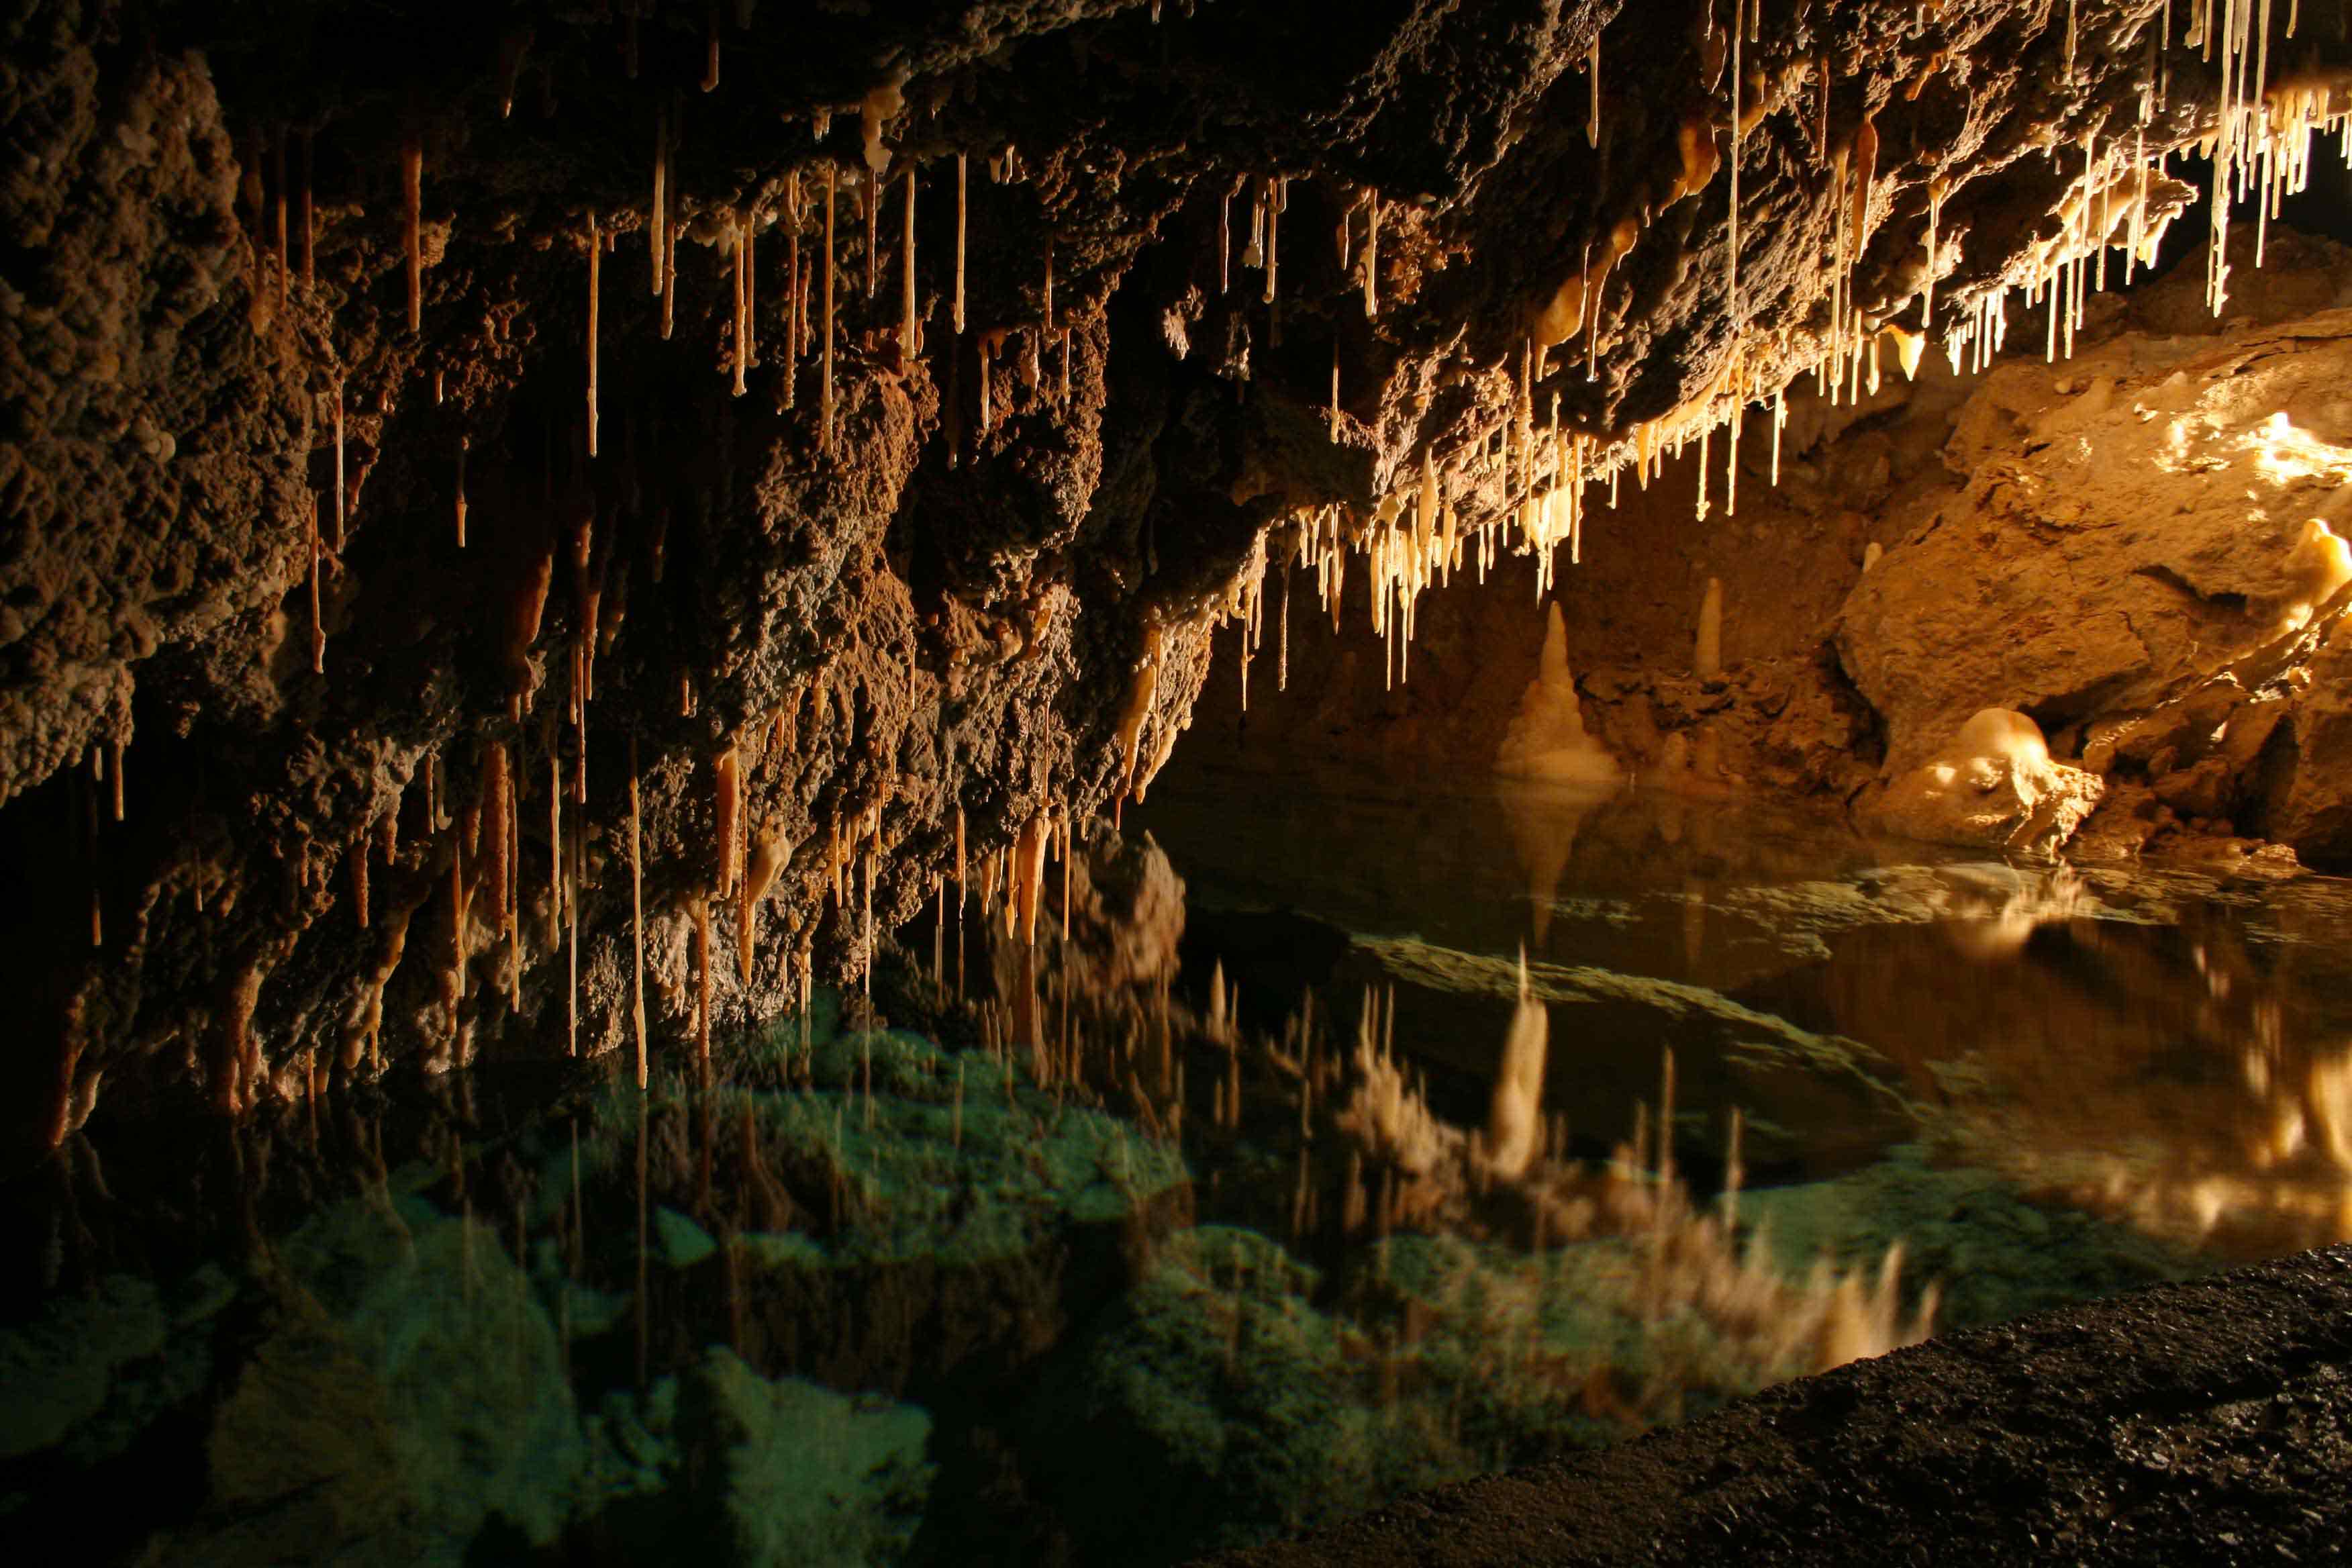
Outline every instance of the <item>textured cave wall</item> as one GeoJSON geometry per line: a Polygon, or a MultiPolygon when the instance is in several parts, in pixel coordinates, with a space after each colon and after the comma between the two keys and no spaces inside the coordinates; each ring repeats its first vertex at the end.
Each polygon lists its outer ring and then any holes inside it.
{"type": "MultiPolygon", "coordinates": [[[[742,858],[781,859],[744,965],[733,908],[714,908],[713,1015],[723,1025],[784,1006],[803,946],[821,977],[855,972],[864,921],[824,899],[835,835],[876,847],[877,924],[911,913],[950,858],[958,808],[980,855],[1048,811],[1098,812],[1190,709],[1219,617],[1277,518],[1333,500],[1363,513],[1432,447],[1454,452],[1504,423],[1529,326],[1614,225],[1643,226],[1601,295],[1592,377],[1563,353],[1529,396],[1610,438],[1720,385],[1731,350],[1726,180],[1670,201],[1689,145],[1719,139],[1733,112],[1723,29],[1705,5],[921,5],[894,7],[128,5],[13,0],[0,15],[5,265],[0,322],[0,838],[11,873],[6,945],[28,1005],[6,1097],[50,1138],[89,1110],[102,1083],[199,1082],[226,1108],[407,1057],[444,1064],[488,1048],[562,1048],[571,987],[548,898],[559,872],[551,793],[578,854],[582,1048],[612,1048],[629,1036],[628,767],[637,760],[654,1045],[675,1050],[695,1016],[692,909],[729,879],[719,823],[721,754],[740,770],[742,858]],[[785,353],[788,235],[813,272],[825,169],[839,184],[836,405],[825,450],[818,354],[785,353]],[[756,224],[755,362],[734,396],[734,237],[756,224]],[[900,357],[901,171],[916,171],[919,353],[900,357]],[[650,288],[652,166],[666,136],[676,285],[666,307],[650,288]],[[955,154],[970,160],[965,331],[951,321],[955,154]],[[403,151],[420,165],[421,316],[409,330],[403,151]],[[1279,281],[1244,257],[1253,210],[1277,174],[1279,281]],[[869,248],[861,100],[904,81],[872,129],[885,182],[869,248]],[[587,452],[591,235],[598,236],[598,450],[587,452]],[[1587,137],[1597,38],[1601,129],[1587,137]]],[[[1954,307],[2056,229],[2057,143],[2137,123],[2153,1],[2100,9],[2070,44],[2058,5],[1957,0],[1946,5],[1766,6],[1749,45],[1739,231],[1745,382],[1760,395],[1799,358],[1829,287],[1827,157],[1869,120],[1880,151],[1855,300],[1884,314],[1918,287],[1930,177],[1943,176],[1939,298],[1954,307]]],[[[2176,48],[2149,146],[2194,134],[2214,72],[2176,48]]],[[[2343,54],[2341,17],[2310,18],[2303,55],[2343,54]]]]}

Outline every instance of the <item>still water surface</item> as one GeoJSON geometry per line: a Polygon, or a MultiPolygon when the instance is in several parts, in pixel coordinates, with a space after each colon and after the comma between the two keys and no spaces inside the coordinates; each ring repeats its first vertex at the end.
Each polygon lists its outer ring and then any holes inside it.
{"type": "Polygon", "coordinates": [[[1151,937],[1076,921],[1090,964],[1063,954],[1050,896],[1033,1005],[1022,955],[966,931],[966,993],[1000,975],[1007,995],[982,1016],[956,1002],[953,923],[935,977],[929,928],[903,933],[913,959],[876,988],[887,1026],[840,996],[720,1050],[709,1081],[660,1074],[649,1093],[563,1062],[493,1065],[456,1079],[355,1087],[249,1121],[106,1121],[4,1188],[15,1268],[0,1322],[0,1518],[19,1539],[74,1539],[100,1562],[1161,1563],[1317,1522],[1413,1488],[1624,1436],[1916,1335],[2352,1237],[2352,884],[2139,866],[2061,866],[1857,840],[1838,826],[1727,803],[1524,791],[1412,800],[1258,790],[1131,810],[1189,887],[1181,974],[1151,978],[1151,937]],[[1533,1152],[1514,1164],[1493,1086],[1531,1006],[1543,1029],[1533,1152]]]}

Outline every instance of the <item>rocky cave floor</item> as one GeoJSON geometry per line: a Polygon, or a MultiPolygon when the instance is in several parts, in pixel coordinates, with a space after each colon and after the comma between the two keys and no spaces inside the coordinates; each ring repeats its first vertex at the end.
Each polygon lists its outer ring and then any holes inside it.
{"type": "Polygon", "coordinates": [[[1314,1537],[1213,1559],[1228,1568],[1371,1568],[1380,1565],[2056,1562],[2161,1564],[2340,1562],[2352,1504],[2344,1479],[2352,1450],[2352,1249],[2337,1247],[1946,1337],[1769,1391],[1716,1415],[1593,1456],[1426,1493],[1314,1537]]]}

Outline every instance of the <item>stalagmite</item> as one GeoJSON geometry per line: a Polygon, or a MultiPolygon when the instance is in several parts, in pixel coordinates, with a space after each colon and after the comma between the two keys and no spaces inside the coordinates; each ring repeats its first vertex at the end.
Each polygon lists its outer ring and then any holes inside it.
{"type": "Polygon", "coordinates": [[[1722,588],[1718,578],[1709,577],[1701,605],[1696,642],[1693,671],[1700,679],[1718,679],[1722,673],[1721,646],[1722,588]]]}
{"type": "Polygon", "coordinates": [[[836,170],[829,162],[825,172],[824,259],[822,295],[823,368],[820,449],[828,454],[832,452],[835,417],[835,213],[836,192],[836,170]]]}
{"type": "Polygon", "coordinates": [[[586,399],[587,405],[586,453],[591,458],[598,455],[598,361],[600,310],[600,267],[603,248],[596,215],[593,209],[587,214],[588,283],[586,363],[586,399]]]}
{"type": "Polygon", "coordinates": [[[404,207],[404,240],[406,272],[408,331],[414,335],[421,331],[421,178],[422,158],[421,143],[412,137],[402,149],[402,171],[404,207]]]}
{"type": "Polygon", "coordinates": [[[644,985],[644,924],[642,893],[640,786],[638,775],[635,736],[630,738],[629,804],[629,853],[632,892],[633,976],[633,1017],[635,1033],[636,1081],[640,1090],[647,1083],[647,1047],[644,985]]]}

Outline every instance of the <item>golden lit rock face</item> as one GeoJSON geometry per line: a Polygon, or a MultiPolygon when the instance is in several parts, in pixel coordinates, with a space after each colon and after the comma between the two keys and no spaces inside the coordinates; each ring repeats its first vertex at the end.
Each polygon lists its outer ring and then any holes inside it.
{"type": "Polygon", "coordinates": [[[1108,807],[1164,760],[1202,685],[1213,626],[1245,621],[1254,652],[1288,630],[1265,563],[1297,559],[1336,599],[1349,551],[1377,557],[1370,612],[1406,679],[1419,595],[1522,551],[1573,566],[1604,495],[1700,448],[1699,512],[1736,513],[1741,409],[1772,402],[1799,370],[1862,397],[1891,327],[1965,358],[1999,335],[2001,289],[2062,300],[2071,327],[2115,244],[2143,247],[2182,194],[2152,163],[2217,129],[2225,175],[2283,190],[2304,177],[2305,129],[2334,113],[2329,41],[2271,52],[2175,39],[2147,82],[2151,3],[2060,26],[2047,5],[1960,0],[1801,12],[1416,5],[1376,28],[1360,10],[973,6],[946,23],[833,13],[652,18],[530,15],[494,31],[452,6],[413,13],[411,35],[325,46],[310,9],[143,12],[138,59],[110,52],[128,14],[100,5],[16,51],[30,159],[0,202],[27,263],[11,276],[0,396],[11,413],[0,531],[0,819],[52,920],[27,930],[47,1053],[16,1099],[66,1121],[112,1066],[166,1059],[198,971],[268,970],[221,1097],[238,1103],[344,1050],[355,1007],[453,1062],[566,1016],[585,1050],[633,1037],[634,948],[647,948],[656,1036],[772,1015],[813,972],[854,977],[868,961],[864,885],[885,930],[932,892],[960,810],[982,850],[1003,850],[1028,822],[1108,807]],[[741,754],[740,820],[772,834],[771,921],[719,920],[715,942],[764,944],[667,974],[734,872],[713,854],[711,761],[741,754]],[[641,813],[642,914],[613,875],[634,745],[641,813]],[[357,887],[408,919],[402,950],[356,918],[357,887]]]}

